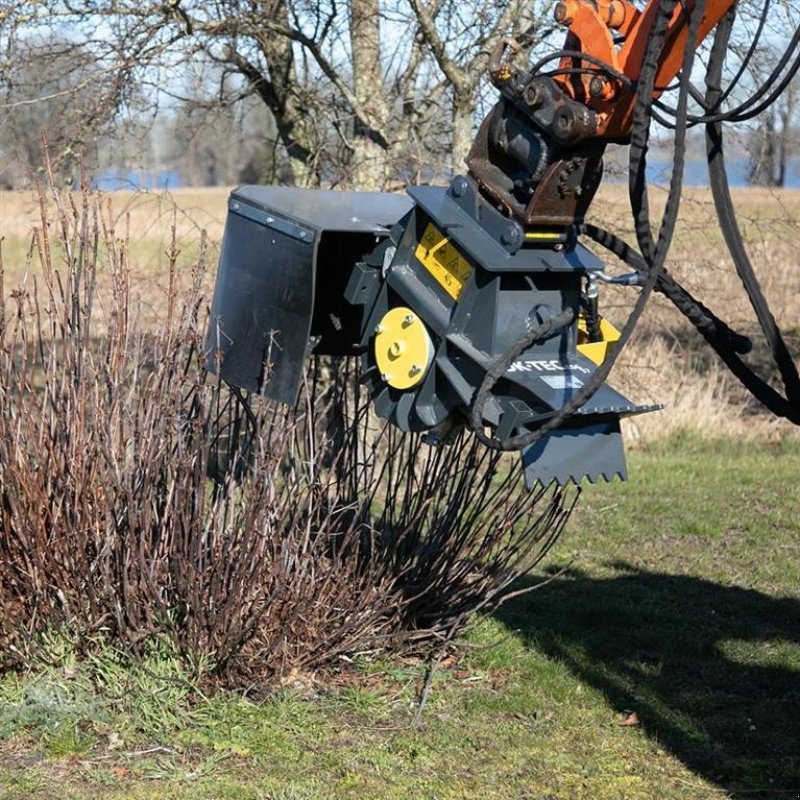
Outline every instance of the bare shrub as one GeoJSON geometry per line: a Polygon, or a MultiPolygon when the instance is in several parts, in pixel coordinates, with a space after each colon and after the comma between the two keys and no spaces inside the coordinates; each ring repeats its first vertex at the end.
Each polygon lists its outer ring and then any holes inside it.
{"type": "Polygon", "coordinates": [[[2,299],[0,327],[0,630],[7,664],[15,651],[13,644],[61,623],[92,640],[98,633],[132,652],[144,652],[153,637],[167,636],[189,664],[210,664],[218,674],[261,677],[321,666],[344,654],[375,647],[423,647],[451,636],[471,613],[496,607],[508,594],[511,581],[537,563],[563,527],[577,494],[557,489],[526,492],[518,468],[464,440],[436,451],[374,420],[356,388],[350,363],[327,365],[327,380],[310,373],[298,408],[289,409],[232,393],[205,373],[202,345],[207,313],[203,294],[204,246],[188,286],[181,286],[175,240],[169,251],[162,326],[143,331],[132,303],[132,273],[125,236],[117,236],[109,210],[87,192],[53,197],[54,214],[43,197],[41,225],[34,230],[23,282],[2,299]]]}

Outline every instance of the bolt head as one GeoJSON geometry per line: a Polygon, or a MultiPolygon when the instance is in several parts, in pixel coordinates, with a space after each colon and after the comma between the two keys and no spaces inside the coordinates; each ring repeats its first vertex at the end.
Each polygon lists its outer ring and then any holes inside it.
{"type": "Polygon", "coordinates": [[[463,197],[467,193],[468,187],[467,179],[459,175],[451,184],[452,194],[456,197],[463,197]]]}
{"type": "Polygon", "coordinates": [[[560,135],[568,135],[572,130],[574,126],[574,115],[565,109],[561,109],[554,117],[553,126],[560,135]]]}
{"type": "Polygon", "coordinates": [[[592,97],[597,98],[602,96],[605,90],[606,80],[603,76],[594,76],[591,80],[589,86],[589,92],[592,97]]]}
{"type": "Polygon", "coordinates": [[[525,100],[531,108],[536,108],[542,104],[543,98],[539,85],[532,80],[524,89],[523,94],[525,100]]]}

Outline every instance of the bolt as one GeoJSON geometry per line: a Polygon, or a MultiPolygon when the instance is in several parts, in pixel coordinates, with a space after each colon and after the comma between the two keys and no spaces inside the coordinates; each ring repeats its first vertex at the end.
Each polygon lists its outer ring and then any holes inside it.
{"type": "Polygon", "coordinates": [[[403,322],[403,326],[408,326],[412,324],[415,320],[415,318],[413,314],[409,314],[404,317],[403,322]]]}
{"type": "Polygon", "coordinates": [[[396,358],[400,356],[406,349],[404,343],[400,341],[395,341],[390,345],[389,349],[389,353],[392,357],[396,358]]]}
{"type": "Polygon", "coordinates": [[[589,86],[589,92],[591,97],[596,98],[602,97],[606,88],[606,79],[602,76],[594,76],[591,80],[589,86]]]}
{"type": "Polygon", "coordinates": [[[410,368],[409,375],[413,377],[418,374],[422,371],[422,368],[418,365],[415,364],[410,368]]]}
{"type": "Polygon", "coordinates": [[[575,126],[575,122],[574,113],[566,107],[561,107],[554,115],[552,125],[557,135],[561,138],[571,137],[575,126]]]}
{"type": "Polygon", "coordinates": [[[569,25],[572,20],[568,18],[568,5],[564,2],[558,2],[554,9],[554,17],[556,22],[563,25],[569,25]]]}
{"type": "Polygon", "coordinates": [[[543,103],[544,98],[540,87],[537,82],[532,81],[523,89],[523,95],[525,100],[530,107],[535,109],[543,103]]]}
{"type": "Polygon", "coordinates": [[[515,225],[508,225],[503,231],[501,237],[503,244],[512,245],[516,244],[519,240],[520,233],[518,227],[515,225]]]}
{"type": "Polygon", "coordinates": [[[453,181],[451,185],[452,193],[455,197],[462,197],[466,194],[468,189],[468,185],[467,180],[463,177],[459,176],[453,181]]]}
{"type": "Polygon", "coordinates": [[[381,379],[383,382],[388,383],[391,377],[389,374],[385,373],[381,373],[381,379]]]}
{"type": "Polygon", "coordinates": [[[374,333],[377,335],[382,333],[383,331],[383,327],[379,324],[377,324],[374,329],[374,333]]]}

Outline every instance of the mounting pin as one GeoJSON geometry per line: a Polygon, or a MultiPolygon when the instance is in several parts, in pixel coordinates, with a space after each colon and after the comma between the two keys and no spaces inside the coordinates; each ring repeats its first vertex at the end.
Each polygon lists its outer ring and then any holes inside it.
{"type": "Polygon", "coordinates": [[[572,21],[569,15],[569,5],[565,2],[558,2],[554,9],[554,18],[556,22],[562,25],[569,25],[572,21]]]}

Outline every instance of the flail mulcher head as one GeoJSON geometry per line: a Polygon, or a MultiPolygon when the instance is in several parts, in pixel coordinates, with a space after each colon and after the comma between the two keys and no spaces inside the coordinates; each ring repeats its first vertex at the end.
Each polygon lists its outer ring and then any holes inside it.
{"type": "Polygon", "coordinates": [[[604,265],[567,231],[529,231],[482,200],[472,179],[458,176],[448,188],[414,187],[408,197],[378,193],[332,192],[252,186],[238,188],[231,194],[206,348],[210,368],[229,384],[291,405],[296,402],[305,359],[311,354],[361,356],[363,377],[378,415],[405,431],[426,433],[430,445],[445,441],[454,429],[467,424],[492,448],[520,451],[527,485],[627,477],[619,419],[651,408],[636,406],[604,383],[552,431],[536,434],[587,384],[616,336],[606,321],[586,314],[586,290],[604,265]]]}
{"type": "Polygon", "coordinates": [[[500,98],[480,126],[467,158],[468,176],[457,176],[448,188],[415,187],[409,196],[242,187],[231,196],[207,347],[209,365],[228,383],[289,404],[296,401],[305,358],[311,353],[361,356],[363,378],[378,414],[406,432],[426,432],[429,443],[445,442],[453,430],[466,424],[487,447],[520,452],[527,485],[626,477],[619,420],[655,408],[634,405],[603,382],[655,289],[662,292],[687,316],[745,386],[779,416],[800,422],[800,377],[763,297],[735,221],[722,158],[722,121],[744,121],[773,102],[800,70],[800,28],[793,33],[777,68],[750,100],[723,113],[718,107],[731,91],[721,88],[736,0],[648,0],[641,6],[624,0],[567,0],[554,4],[555,21],[566,29],[564,47],[524,69],[515,63],[524,48],[512,38],[497,44],[487,70],[500,98]],[[751,342],[728,327],[664,271],[678,214],[688,122],[706,122],[711,184],[724,237],[773,353],[788,394],[783,397],[741,360],[751,342]],[[629,190],[639,253],[613,234],[583,222],[603,175],[603,152],[609,142],[631,144],[629,190]],[[659,101],[658,111],[675,115],[675,158],[669,193],[656,242],[646,192],[646,157],[655,102],[677,86],[675,109],[659,101]],[[621,335],[599,313],[597,288],[601,280],[642,287],[621,335]],[[587,234],[635,271],[627,275],[607,276],[600,261],[576,240],[579,233],[587,234]],[[704,98],[691,86],[692,62],[701,42],[714,31],[704,98]],[[701,106],[702,116],[688,113],[690,97],[701,106]]]}

